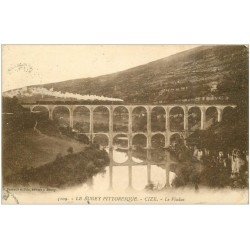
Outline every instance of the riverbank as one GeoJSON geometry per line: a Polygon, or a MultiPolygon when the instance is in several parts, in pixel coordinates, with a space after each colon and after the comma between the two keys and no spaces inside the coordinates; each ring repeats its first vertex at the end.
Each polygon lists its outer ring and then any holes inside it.
{"type": "Polygon", "coordinates": [[[53,161],[40,166],[36,168],[23,169],[17,173],[10,175],[4,179],[4,186],[16,186],[27,187],[31,186],[34,187],[36,186],[50,188],[48,187],[61,188],[68,187],[77,185],[85,183],[89,179],[90,179],[98,173],[105,172],[105,168],[109,163],[109,158],[107,152],[103,150],[100,150],[97,146],[93,145],[90,147],[85,147],[81,152],[75,153],[70,152],[64,156],[58,155],[53,161]]]}

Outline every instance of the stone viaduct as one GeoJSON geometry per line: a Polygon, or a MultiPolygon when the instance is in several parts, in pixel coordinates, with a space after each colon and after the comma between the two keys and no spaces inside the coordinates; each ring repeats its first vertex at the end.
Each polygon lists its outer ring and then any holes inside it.
{"type": "Polygon", "coordinates": [[[236,106],[232,104],[218,104],[214,105],[206,104],[180,104],[158,105],[125,105],[121,104],[117,105],[87,105],[55,104],[24,104],[23,107],[29,108],[32,113],[36,107],[43,107],[47,109],[51,120],[53,119],[53,113],[57,107],[64,107],[68,109],[69,115],[69,124],[71,128],[73,128],[74,120],[74,112],[78,107],[82,107],[87,108],[89,112],[89,116],[90,128],[88,133],[85,133],[89,138],[92,142],[96,135],[107,135],[109,142],[109,147],[113,147],[113,138],[117,135],[126,135],[128,139],[128,148],[132,148],[132,140],[135,135],[139,134],[143,134],[147,139],[147,148],[149,149],[152,147],[151,142],[151,138],[156,134],[162,134],[165,139],[165,147],[168,147],[170,144],[170,139],[172,135],[178,133],[183,136],[187,135],[188,131],[188,113],[190,109],[195,107],[200,110],[200,128],[201,130],[205,129],[206,121],[206,111],[210,108],[215,108],[217,112],[217,121],[221,123],[223,111],[226,107],[235,108],[236,106]],[[94,113],[97,107],[104,107],[108,110],[109,114],[109,131],[106,133],[99,132],[97,133],[94,132],[94,113]],[[136,132],[132,130],[132,117],[133,111],[138,107],[144,108],[147,114],[147,132],[136,132]],[[113,114],[118,107],[122,107],[126,109],[128,113],[128,132],[115,132],[113,129],[113,123],[114,119],[113,114]],[[183,118],[184,130],[182,131],[174,132],[170,131],[170,114],[171,110],[176,107],[180,107],[183,111],[183,118]],[[152,131],[151,126],[151,117],[152,111],[156,108],[163,108],[165,112],[165,130],[157,132],[158,131],[152,131]]]}

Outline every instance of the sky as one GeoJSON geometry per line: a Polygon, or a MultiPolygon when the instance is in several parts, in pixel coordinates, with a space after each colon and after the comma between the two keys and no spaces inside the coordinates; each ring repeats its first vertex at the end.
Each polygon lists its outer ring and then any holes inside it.
{"type": "Polygon", "coordinates": [[[31,85],[50,83],[73,79],[99,76],[124,70],[150,62],[159,59],[196,47],[198,45],[3,45],[2,48],[2,85],[3,91],[19,88],[31,85]]]}

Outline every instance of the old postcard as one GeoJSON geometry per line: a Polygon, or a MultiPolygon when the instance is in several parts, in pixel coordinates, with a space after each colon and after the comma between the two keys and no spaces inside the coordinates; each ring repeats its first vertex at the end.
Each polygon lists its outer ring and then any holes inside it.
{"type": "Polygon", "coordinates": [[[2,45],[2,204],[248,204],[249,181],[248,162],[248,117],[249,51],[248,45],[2,45]]]}

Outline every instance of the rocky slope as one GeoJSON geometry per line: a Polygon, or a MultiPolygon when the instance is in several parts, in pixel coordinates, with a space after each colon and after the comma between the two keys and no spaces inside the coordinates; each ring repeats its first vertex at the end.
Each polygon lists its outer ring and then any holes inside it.
{"type": "Polygon", "coordinates": [[[91,78],[78,79],[61,82],[46,84],[36,86],[56,91],[67,92],[84,95],[88,95],[107,96],[113,98],[119,98],[128,103],[160,103],[183,102],[202,102],[207,101],[212,102],[237,101],[242,93],[248,90],[248,47],[243,46],[202,46],[183,52],[143,65],[123,71],[112,74],[91,78]]]}

